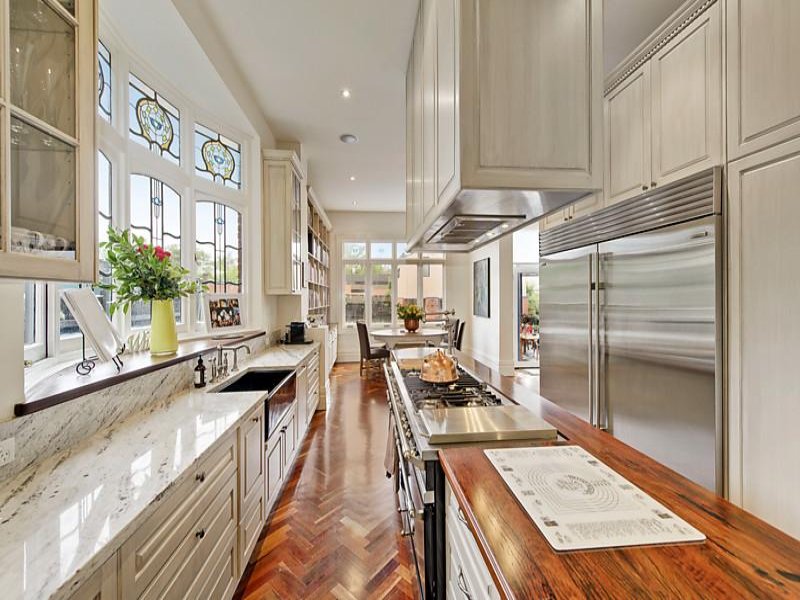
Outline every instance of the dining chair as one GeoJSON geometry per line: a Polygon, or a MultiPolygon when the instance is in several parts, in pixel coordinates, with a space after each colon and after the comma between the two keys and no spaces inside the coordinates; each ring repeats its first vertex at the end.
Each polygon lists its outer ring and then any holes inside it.
{"type": "Polygon", "coordinates": [[[462,349],[462,345],[464,333],[466,323],[465,321],[460,323],[460,325],[458,329],[458,333],[455,340],[454,345],[455,348],[460,351],[462,349]]]}
{"type": "Polygon", "coordinates": [[[364,322],[356,322],[360,347],[360,375],[363,376],[364,372],[372,366],[379,366],[380,362],[375,361],[384,361],[388,359],[390,354],[388,349],[383,345],[372,346],[370,343],[368,328],[364,322]]]}

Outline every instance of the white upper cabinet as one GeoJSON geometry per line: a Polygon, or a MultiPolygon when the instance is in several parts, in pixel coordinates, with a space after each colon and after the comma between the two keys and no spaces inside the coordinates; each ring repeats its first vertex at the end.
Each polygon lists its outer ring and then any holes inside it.
{"type": "Polygon", "coordinates": [[[800,135],[800,69],[797,64],[800,53],[800,3],[795,0],[727,0],[727,91],[728,113],[728,155],[731,160],[800,135]]]}
{"type": "Polygon", "coordinates": [[[651,178],[651,112],[649,99],[650,93],[650,65],[648,61],[638,69],[608,95],[605,102],[606,140],[606,204],[609,205],[637,195],[648,189],[651,178]]]}
{"type": "Polygon", "coordinates": [[[723,162],[722,58],[721,7],[717,2],[692,19],[684,19],[681,10],[636,51],[628,61],[616,69],[610,78],[612,82],[605,100],[606,148],[606,204],[610,205],[723,162]]]}
{"type": "Polygon", "coordinates": [[[722,79],[722,43],[720,5],[715,3],[660,50],[651,60],[652,132],[652,176],[651,187],[655,183],[661,185],[720,163],[722,159],[723,142],[722,79]]]}
{"type": "Polygon", "coordinates": [[[424,243],[423,234],[459,196],[485,194],[500,203],[520,191],[573,190],[599,190],[602,186],[602,0],[422,0],[409,65],[407,99],[412,105],[408,118],[413,131],[410,155],[414,182],[422,184],[408,186],[407,210],[414,213],[407,222],[414,227],[407,234],[412,245],[424,243]]]}
{"type": "Polygon", "coordinates": [[[94,0],[77,0],[67,3],[39,0],[9,0],[0,15],[4,43],[0,48],[0,58],[5,84],[0,91],[0,154],[3,158],[0,197],[0,277],[93,282],[96,276],[95,123],[97,88],[96,4],[94,0]]]}
{"type": "Polygon", "coordinates": [[[263,226],[264,276],[265,294],[292,295],[301,294],[304,283],[304,239],[303,227],[306,208],[304,176],[299,159],[293,151],[281,150],[265,150],[263,169],[263,226]]]}

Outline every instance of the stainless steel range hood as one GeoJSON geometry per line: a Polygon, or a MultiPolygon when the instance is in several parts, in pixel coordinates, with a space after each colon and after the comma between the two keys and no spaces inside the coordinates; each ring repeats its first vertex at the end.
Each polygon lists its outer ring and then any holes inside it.
{"type": "Polygon", "coordinates": [[[462,190],[456,197],[424,230],[409,241],[409,250],[440,251],[462,253],[469,252],[514,231],[537,221],[549,213],[556,211],[591,193],[585,190],[577,191],[468,190],[462,190]]]}

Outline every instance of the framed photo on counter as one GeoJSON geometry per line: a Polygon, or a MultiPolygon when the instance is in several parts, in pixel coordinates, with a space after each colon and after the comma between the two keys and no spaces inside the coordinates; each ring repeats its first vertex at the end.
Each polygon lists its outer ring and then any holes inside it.
{"type": "Polygon", "coordinates": [[[223,333],[241,331],[245,326],[244,295],[235,293],[205,293],[202,297],[204,316],[207,330],[212,333],[223,333]]]}

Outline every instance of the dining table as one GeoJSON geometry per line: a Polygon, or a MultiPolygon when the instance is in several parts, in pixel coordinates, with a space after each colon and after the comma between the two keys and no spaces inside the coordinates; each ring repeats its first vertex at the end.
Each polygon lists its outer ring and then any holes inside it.
{"type": "Polygon", "coordinates": [[[410,345],[425,345],[428,341],[438,345],[447,337],[448,333],[447,329],[429,328],[421,328],[413,332],[400,328],[389,328],[370,331],[370,334],[376,341],[384,343],[390,351],[397,346],[410,345]]]}

